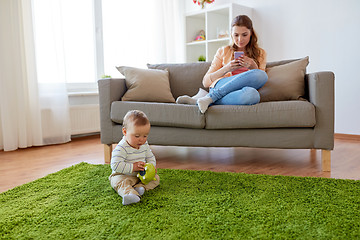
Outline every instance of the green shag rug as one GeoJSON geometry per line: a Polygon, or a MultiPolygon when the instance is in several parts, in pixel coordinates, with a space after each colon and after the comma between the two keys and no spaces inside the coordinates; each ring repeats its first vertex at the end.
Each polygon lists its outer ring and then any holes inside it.
{"type": "Polygon", "coordinates": [[[141,203],[123,206],[121,197],[111,188],[108,179],[111,170],[109,165],[94,165],[82,163],[0,194],[0,239],[166,239],[328,239],[360,239],[360,181],[318,178],[257,175],[238,173],[223,173],[203,171],[158,169],[161,180],[159,187],[144,194],[141,203]]]}

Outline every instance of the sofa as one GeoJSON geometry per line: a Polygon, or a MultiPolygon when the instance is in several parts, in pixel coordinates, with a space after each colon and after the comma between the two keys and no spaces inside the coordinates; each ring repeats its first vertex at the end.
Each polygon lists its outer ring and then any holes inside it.
{"type": "Polygon", "coordinates": [[[194,96],[203,87],[202,80],[211,63],[207,62],[175,64],[148,64],[148,69],[143,69],[141,74],[125,72],[130,69],[125,67],[118,68],[126,78],[111,78],[98,80],[101,132],[101,142],[104,146],[105,163],[109,163],[111,158],[112,144],[118,143],[122,137],[122,120],[127,111],[135,109],[144,111],[149,118],[152,126],[148,141],[150,145],[217,147],[241,147],[321,150],[322,171],[331,171],[331,151],[334,146],[334,74],[330,72],[324,72],[306,73],[308,58],[288,60],[267,63],[266,70],[269,77],[268,81],[260,91],[261,102],[252,106],[211,105],[204,115],[200,112],[197,105],[181,104],[176,103],[175,99],[182,95],[194,96]],[[156,85],[155,80],[149,80],[151,73],[161,73],[167,83],[168,93],[161,93],[160,87],[156,85]],[[145,85],[135,86],[142,91],[139,98],[129,98],[125,97],[139,81],[138,77],[142,74],[145,85]],[[155,99],[166,94],[170,95],[169,99],[155,99]],[[294,96],[284,96],[291,92],[294,96]],[[291,80],[295,75],[297,80],[291,80]],[[297,90],[289,89],[295,86],[297,90]],[[269,96],[277,91],[274,96],[269,96]],[[130,77],[133,82],[129,82],[130,77]]]}

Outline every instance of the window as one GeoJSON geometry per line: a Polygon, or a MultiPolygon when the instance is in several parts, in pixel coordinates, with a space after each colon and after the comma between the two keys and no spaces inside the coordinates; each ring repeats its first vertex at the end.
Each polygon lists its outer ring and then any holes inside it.
{"type": "Polygon", "coordinates": [[[64,78],[67,83],[78,83],[95,82],[97,78],[94,24],[94,9],[92,1],[84,0],[63,0],[59,1],[35,0],[33,5],[34,17],[35,42],[38,76],[39,82],[60,81],[64,78]]]}
{"type": "Polygon", "coordinates": [[[161,61],[161,55],[163,54],[160,49],[164,48],[162,28],[163,24],[160,11],[162,10],[161,6],[158,0],[144,0],[130,1],[108,0],[102,0],[102,6],[104,57],[104,73],[113,77],[122,77],[115,67],[122,65],[145,68],[147,63],[153,63],[161,61]]]}
{"type": "Polygon", "coordinates": [[[182,37],[174,33],[181,31],[173,25],[172,19],[182,19],[183,12],[178,11],[181,1],[167,2],[155,0],[140,0],[134,1],[114,0],[33,0],[35,42],[38,76],[39,82],[66,82],[71,91],[96,91],[98,79],[105,74],[114,77],[122,77],[115,67],[123,65],[146,68],[146,63],[152,63],[167,62],[169,55],[182,57],[180,53],[175,54],[172,48],[182,53],[182,37]],[[178,39],[173,42],[173,38],[178,39]]]}

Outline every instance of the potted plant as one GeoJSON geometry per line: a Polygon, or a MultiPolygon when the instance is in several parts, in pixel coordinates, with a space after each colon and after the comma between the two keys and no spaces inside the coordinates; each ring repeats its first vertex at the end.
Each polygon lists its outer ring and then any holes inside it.
{"type": "Polygon", "coordinates": [[[206,58],[202,55],[201,54],[198,58],[198,61],[201,62],[205,62],[206,60],[206,58]]]}

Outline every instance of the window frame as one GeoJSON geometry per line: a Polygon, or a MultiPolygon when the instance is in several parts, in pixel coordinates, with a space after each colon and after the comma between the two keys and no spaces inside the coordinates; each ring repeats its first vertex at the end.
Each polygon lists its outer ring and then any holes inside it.
{"type": "Polygon", "coordinates": [[[98,93],[97,80],[102,78],[104,74],[104,60],[103,41],[103,37],[102,14],[102,0],[92,0],[93,8],[94,26],[93,26],[95,46],[95,60],[95,81],[84,82],[80,83],[66,83],[67,89],[69,95],[84,94],[91,94],[98,93]]]}

